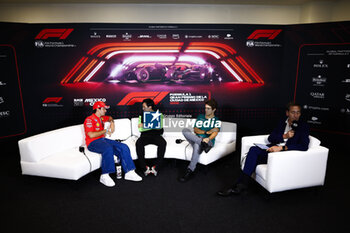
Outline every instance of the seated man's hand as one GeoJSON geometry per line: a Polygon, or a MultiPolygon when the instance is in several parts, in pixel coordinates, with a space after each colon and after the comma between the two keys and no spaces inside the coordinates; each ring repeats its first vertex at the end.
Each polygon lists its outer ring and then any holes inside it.
{"type": "Polygon", "coordinates": [[[206,143],[209,143],[209,140],[211,139],[207,138],[203,138],[203,140],[202,141],[206,143]]]}
{"type": "Polygon", "coordinates": [[[107,128],[109,129],[105,129],[107,130],[106,133],[109,137],[112,135],[112,132],[110,128],[107,128]]]}
{"type": "Polygon", "coordinates": [[[206,131],[206,134],[211,134],[215,132],[219,132],[220,131],[216,128],[214,128],[208,131],[206,131]]]}
{"type": "Polygon", "coordinates": [[[269,148],[265,151],[270,152],[277,152],[282,151],[283,147],[281,146],[273,146],[269,148]]]}
{"type": "Polygon", "coordinates": [[[294,135],[294,130],[291,130],[289,131],[283,135],[283,138],[286,139],[292,138],[294,135]]]}

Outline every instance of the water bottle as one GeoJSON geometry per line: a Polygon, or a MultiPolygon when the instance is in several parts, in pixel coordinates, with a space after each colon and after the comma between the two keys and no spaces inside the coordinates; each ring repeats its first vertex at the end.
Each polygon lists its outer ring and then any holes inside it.
{"type": "Polygon", "coordinates": [[[121,179],[122,177],[122,168],[120,162],[116,163],[116,177],[117,179],[121,179]]]}

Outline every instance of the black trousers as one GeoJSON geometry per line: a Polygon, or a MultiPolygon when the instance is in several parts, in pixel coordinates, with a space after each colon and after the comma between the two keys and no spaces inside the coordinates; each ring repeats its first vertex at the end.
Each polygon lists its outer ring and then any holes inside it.
{"type": "Polygon", "coordinates": [[[153,144],[157,146],[157,159],[155,165],[158,171],[161,168],[166,148],[166,144],[167,144],[164,138],[160,135],[141,135],[136,142],[136,150],[138,158],[138,161],[141,168],[142,169],[146,170],[145,153],[145,146],[151,144],[153,144]]]}

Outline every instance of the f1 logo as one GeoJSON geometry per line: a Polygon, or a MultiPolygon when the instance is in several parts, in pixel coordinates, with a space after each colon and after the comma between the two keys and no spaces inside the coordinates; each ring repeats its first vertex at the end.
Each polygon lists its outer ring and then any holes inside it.
{"type": "Polygon", "coordinates": [[[66,29],[44,29],[34,38],[37,39],[48,39],[50,37],[55,37],[61,39],[66,39],[70,33],[74,30],[73,28],[70,28],[66,29]]]}
{"type": "Polygon", "coordinates": [[[55,103],[59,103],[62,99],[64,97],[50,97],[46,98],[43,102],[44,103],[51,103],[51,102],[55,103]]]}
{"type": "Polygon", "coordinates": [[[268,38],[270,40],[274,39],[282,30],[281,29],[273,30],[262,30],[258,29],[260,30],[256,30],[246,39],[258,39],[262,37],[264,38],[268,38]]]}
{"type": "Polygon", "coordinates": [[[156,105],[157,104],[167,95],[168,95],[169,92],[134,92],[130,93],[121,100],[118,104],[119,106],[122,105],[132,105],[138,102],[142,102],[144,98],[145,99],[148,98],[153,99],[156,105]]]}
{"type": "Polygon", "coordinates": [[[156,112],[144,112],[144,113],[143,117],[144,121],[143,127],[146,129],[161,129],[161,112],[160,114],[158,109],[156,112]]]}

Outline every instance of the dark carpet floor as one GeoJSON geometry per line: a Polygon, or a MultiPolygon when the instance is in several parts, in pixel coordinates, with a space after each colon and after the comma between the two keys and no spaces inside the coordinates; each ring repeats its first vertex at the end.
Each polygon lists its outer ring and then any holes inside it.
{"type": "Polygon", "coordinates": [[[231,184],[238,171],[240,148],[234,153],[208,166],[207,170],[203,165],[199,167],[193,179],[183,184],[176,180],[184,170],[188,162],[182,161],[166,160],[164,168],[157,177],[147,177],[139,183],[122,180],[117,180],[116,187],[108,188],[99,183],[99,170],[89,174],[77,181],[73,181],[21,175],[17,141],[9,139],[1,142],[2,152],[0,157],[2,185],[1,196],[1,232],[7,233],[16,232],[54,233],[101,232],[152,233],[211,233],[215,232],[226,233],[329,233],[350,232],[348,221],[349,203],[349,154],[348,145],[350,141],[348,136],[340,136],[322,134],[317,135],[330,150],[325,186],[295,190],[270,195],[256,183],[252,184],[247,195],[223,198],[216,195],[217,191],[231,184]]]}

